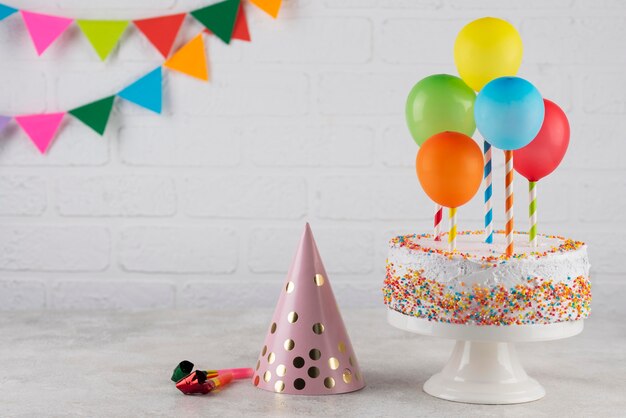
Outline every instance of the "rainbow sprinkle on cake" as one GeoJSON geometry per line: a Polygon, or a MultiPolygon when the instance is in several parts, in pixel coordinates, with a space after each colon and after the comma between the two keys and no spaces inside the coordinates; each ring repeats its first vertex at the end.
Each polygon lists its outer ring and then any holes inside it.
{"type": "MultiPolygon", "coordinates": [[[[479,325],[504,325],[545,324],[584,319],[590,314],[591,288],[589,278],[589,265],[585,243],[556,236],[540,236],[540,247],[517,245],[515,254],[511,257],[505,256],[499,247],[505,245],[502,231],[496,231],[494,244],[484,244],[482,231],[464,231],[459,234],[458,251],[448,252],[440,241],[435,241],[430,234],[419,234],[400,236],[391,239],[384,290],[384,302],[388,307],[404,314],[438,322],[479,325]]],[[[528,240],[518,239],[520,243],[528,240]]]]}

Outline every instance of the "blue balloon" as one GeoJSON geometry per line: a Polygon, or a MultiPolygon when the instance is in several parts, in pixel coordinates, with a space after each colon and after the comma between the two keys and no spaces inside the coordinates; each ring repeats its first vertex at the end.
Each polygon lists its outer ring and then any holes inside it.
{"type": "Polygon", "coordinates": [[[540,93],[530,82],[518,77],[503,77],[492,80],[478,93],[474,106],[475,120],[477,128],[487,142],[496,147],[505,150],[515,150],[523,147],[530,143],[536,136],[541,128],[544,118],[545,109],[543,99],[540,93]]]}

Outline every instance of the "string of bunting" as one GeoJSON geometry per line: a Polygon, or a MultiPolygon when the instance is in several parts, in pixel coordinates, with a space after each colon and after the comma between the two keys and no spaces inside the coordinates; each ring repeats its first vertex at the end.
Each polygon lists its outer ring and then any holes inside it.
{"type": "MultiPolygon", "coordinates": [[[[133,21],[134,25],[143,33],[165,59],[164,63],[125,87],[116,94],[99,99],[67,111],[53,113],[17,115],[13,116],[0,115],[0,133],[13,118],[43,155],[47,152],[66,114],[73,116],[100,135],[104,135],[115,100],[119,97],[160,115],[162,108],[162,75],[163,67],[208,82],[208,67],[205,52],[204,35],[212,33],[227,44],[233,39],[251,41],[243,6],[240,0],[225,0],[188,13],[206,28],[170,56],[171,49],[184,19],[187,13],[155,17],[133,21]]],[[[75,20],[74,19],[40,14],[19,10],[37,51],[40,56],[75,20]]],[[[128,25],[129,21],[76,20],[77,24],[89,40],[101,59],[105,60],[115,46],[128,25]]],[[[254,4],[276,19],[282,0],[249,0],[254,4]]],[[[16,13],[18,9],[0,4],[0,21],[16,13]]]]}
{"type": "MultiPolygon", "coordinates": [[[[164,58],[168,56],[186,16],[191,16],[224,42],[228,44],[233,39],[245,41],[250,41],[245,14],[240,0],[225,0],[189,12],[159,16],[142,19],[132,20],[133,25],[142,33],[164,58]]],[[[106,60],[130,24],[131,20],[104,20],[78,19],[32,12],[25,10],[21,10],[0,3],[0,21],[5,19],[19,12],[35,47],[37,54],[41,55],[75,22],[102,61],[106,60]]],[[[277,17],[282,0],[250,0],[250,2],[273,17],[277,17]]]]}

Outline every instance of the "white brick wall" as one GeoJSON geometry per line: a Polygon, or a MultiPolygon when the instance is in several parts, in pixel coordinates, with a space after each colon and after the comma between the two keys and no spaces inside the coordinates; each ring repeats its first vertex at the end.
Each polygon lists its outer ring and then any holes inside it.
{"type": "MultiPolygon", "coordinates": [[[[626,313],[620,292],[624,292],[626,209],[626,77],[626,1],[608,0],[286,0],[280,18],[274,21],[252,7],[248,9],[253,42],[226,46],[212,38],[208,42],[211,83],[204,84],[180,74],[166,72],[163,117],[127,103],[118,103],[103,139],[75,120],[67,121],[47,156],[42,158],[14,124],[0,136],[0,309],[121,309],[202,308],[224,299],[237,308],[274,305],[304,222],[310,220],[341,306],[380,306],[387,238],[393,234],[430,230],[433,205],[420,189],[413,168],[416,150],[403,121],[404,98],[413,84],[428,74],[454,71],[451,43],[462,24],[485,14],[507,18],[521,30],[526,56],[520,73],[567,110],[572,124],[571,147],[560,169],[539,184],[540,231],[570,235],[589,242],[597,313],[626,313]]],[[[161,62],[146,40],[132,28],[107,62],[101,63],[84,38],[73,28],[38,59],[18,17],[0,21],[0,114],[66,109],[113,92],[161,62]]],[[[81,17],[132,18],[192,9],[207,3],[202,0],[54,0],[29,0],[8,2],[32,10],[81,17]]],[[[480,195],[458,212],[461,228],[480,228],[483,219],[480,195]]],[[[503,226],[502,154],[495,153],[495,221],[503,226]]],[[[517,226],[526,228],[526,182],[516,177],[517,226]]],[[[190,19],[178,46],[200,29],[190,19]]]]}
{"type": "Polygon", "coordinates": [[[235,231],[218,228],[193,227],[134,226],[123,229],[120,234],[119,247],[119,261],[122,269],[131,272],[164,273],[232,273],[236,271],[238,258],[238,238],[235,231]]]}
{"type": "Polygon", "coordinates": [[[172,216],[176,211],[176,195],[172,177],[121,175],[116,176],[106,175],[85,177],[81,176],[63,177],[57,183],[56,193],[58,214],[65,216],[124,216],[129,217],[172,216]]]}
{"type": "Polygon", "coordinates": [[[70,225],[58,221],[56,226],[35,224],[25,225],[7,224],[0,226],[0,270],[5,271],[43,272],[52,271],[68,272],[105,271],[110,264],[110,240],[108,228],[104,227],[70,225]]]}
{"type": "Polygon", "coordinates": [[[32,176],[13,175],[15,176],[4,176],[0,177],[0,196],[4,197],[0,206],[0,215],[5,216],[15,215],[22,216],[35,216],[42,215],[46,208],[47,204],[46,182],[43,178],[32,176]]]}

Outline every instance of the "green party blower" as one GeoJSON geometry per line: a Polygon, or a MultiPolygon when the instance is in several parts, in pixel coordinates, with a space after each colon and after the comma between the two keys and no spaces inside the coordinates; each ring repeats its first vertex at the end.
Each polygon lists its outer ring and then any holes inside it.
{"type": "MultiPolygon", "coordinates": [[[[252,368],[234,368],[232,369],[209,370],[203,371],[206,374],[207,378],[211,378],[229,373],[232,374],[233,379],[244,379],[252,377],[254,372],[252,368]]],[[[185,360],[180,362],[174,370],[170,380],[178,382],[191,374],[195,365],[189,361],[185,360]]]]}

